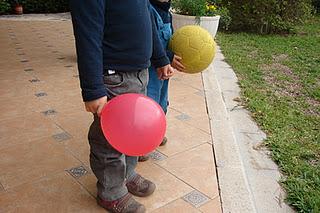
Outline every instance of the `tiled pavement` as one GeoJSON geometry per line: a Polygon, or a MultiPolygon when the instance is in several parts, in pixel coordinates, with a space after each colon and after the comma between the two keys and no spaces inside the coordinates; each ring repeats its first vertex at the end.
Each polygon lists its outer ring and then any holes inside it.
{"type": "MultiPolygon", "coordinates": [[[[87,141],[87,130],[92,118],[84,109],[80,94],[73,35],[70,21],[20,21],[0,20],[0,179],[0,212],[105,212],[95,204],[96,189],[94,176],[90,170],[88,159],[89,148],[87,141]]],[[[169,140],[167,145],[158,149],[152,156],[152,160],[138,164],[138,170],[141,174],[154,181],[157,185],[157,190],[150,198],[136,198],[146,205],[148,212],[209,212],[221,212],[220,201],[211,141],[210,131],[202,85],[201,75],[184,75],[179,73],[171,80],[170,93],[170,109],[167,116],[168,126],[167,136],[169,140]]]]}

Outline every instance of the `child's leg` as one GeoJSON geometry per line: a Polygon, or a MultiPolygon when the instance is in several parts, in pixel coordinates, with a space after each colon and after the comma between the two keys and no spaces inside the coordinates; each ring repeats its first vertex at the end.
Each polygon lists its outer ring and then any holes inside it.
{"type": "MultiPolygon", "coordinates": [[[[137,163],[137,157],[126,156],[120,153],[111,146],[105,138],[100,127],[100,119],[96,115],[90,128],[88,136],[90,147],[90,164],[93,171],[98,180],[97,184],[98,192],[98,196],[103,199],[110,201],[119,199],[128,193],[126,185],[126,179],[135,175],[136,174],[134,170],[137,163]]],[[[144,70],[139,72],[115,72],[117,74],[105,76],[105,85],[110,99],[120,94],[131,93],[135,93],[146,94],[146,87],[148,80],[148,70],[144,70]]]]}
{"type": "Polygon", "coordinates": [[[114,149],[108,142],[105,138],[102,132],[100,125],[100,118],[95,114],[94,121],[90,127],[88,136],[90,147],[90,162],[91,168],[93,172],[97,178],[97,182],[98,196],[105,200],[111,201],[116,200],[122,197],[128,193],[127,189],[124,185],[126,174],[126,169],[125,156],[114,149]]]}
{"type": "MultiPolygon", "coordinates": [[[[147,96],[151,98],[159,104],[160,104],[161,86],[162,88],[163,81],[158,78],[157,72],[155,68],[154,67],[150,67],[149,70],[149,81],[147,87],[147,96]]],[[[139,161],[142,162],[146,161],[149,159],[149,155],[139,156],[139,161]]]]}
{"type": "Polygon", "coordinates": [[[151,98],[159,104],[160,100],[161,86],[162,88],[163,81],[158,78],[157,72],[155,68],[154,67],[150,67],[149,70],[149,81],[147,87],[147,96],[151,98]]]}
{"type": "Polygon", "coordinates": [[[164,80],[163,83],[162,87],[161,88],[160,98],[159,103],[165,113],[167,113],[168,103],[169,103],[168,100],[168,94],[169,78],[168,80],[164,80]]]}

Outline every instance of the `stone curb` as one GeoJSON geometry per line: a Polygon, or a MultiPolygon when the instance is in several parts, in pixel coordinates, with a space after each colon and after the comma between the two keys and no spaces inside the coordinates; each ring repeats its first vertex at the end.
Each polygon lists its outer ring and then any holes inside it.
{"type": "Polygon", "coordinates": [[[209,117],[215,157],[217,166],[218,181],[219,185],[223,212],[256,212],[253,201],[244,172],[239,150],[235,140],[228,115],[218,82],[214,75],[214,70],[212,66],[207,71],[202,73],[207,106],[209,117]]]}
{"type": "Polygon", "coordinates": [[[208,70],[202,73],[204,87],[207,107],[210,123],[214,154],[216,162],[218,181],[223,212],[228,213],[235,213],[239,212],[244,213],[258,212],[269,213],[277,212],[281,213],[294,212],[289,206],[284,203],[285,194],[278,183],[281,176],[276,164],[271,160],[266,149],[261,148],[264,139],[267,137],[252,120],[248,111],[239,105],[234,99],[239,97],[240,88],[237,83],[238,80],[232,68],[224,61],[224,57],[219,48],[214,63],[210,66],[208,70]]]}

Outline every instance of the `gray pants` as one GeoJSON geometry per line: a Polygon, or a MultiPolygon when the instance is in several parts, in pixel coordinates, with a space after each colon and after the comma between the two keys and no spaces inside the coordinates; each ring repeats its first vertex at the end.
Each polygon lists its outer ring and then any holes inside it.
{"type": "MultiPolygon", "coordinates": [[[[110,201],[118,199],[128,193],[125,183],[126,180],[135,175],[135,169],[137,162],[137,157],[127,156],[119,152],[112,147],[105,138],[101,130],[99,117],[95,114],[94,120],[90,127],[88,136],[90,147],[90,162],[91,168],[97,179],[98,196],[103,199],[110,201]]],[[[108,98],[110,99],[118,95],[128,93],[135,93],[146,94],[146,88],[148,81],[148,69],[134,72],[117,72],[111,75],[106,74],[104,77],[104,81],[108,94],[108,98]]]]}

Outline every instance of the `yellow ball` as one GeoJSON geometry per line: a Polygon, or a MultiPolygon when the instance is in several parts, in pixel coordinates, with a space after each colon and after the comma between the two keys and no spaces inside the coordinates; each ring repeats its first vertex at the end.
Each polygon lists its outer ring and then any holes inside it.
{"type": "Polygon", "coordinates": [[[197,73],[202,71],[206,69],[212,62],[214,58],[216,50],[216,44],[211,35],[208,31],[199,26],[195,25],[189,25],[181,28],[176,31],[173,35],[171,39],[169,44],[169,48],[178,56],[182,57],[182,63],[186,68],[186,73],[197,73]]]}

